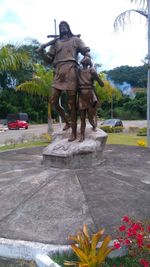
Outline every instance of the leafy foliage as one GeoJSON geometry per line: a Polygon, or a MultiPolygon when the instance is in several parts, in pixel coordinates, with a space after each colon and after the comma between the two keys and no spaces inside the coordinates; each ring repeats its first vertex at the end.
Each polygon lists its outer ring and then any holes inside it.
{"type": "Polygon", "coordinates": [[[0,49],[0,70],[1,74],[2,72],[15,70],[15,71],[22,68],[28,64],[29,64],[29,58],[26,52],[24,51],[22,51],[18,52],[17,49],[19,48],[11,45],[6,45],[8,46],[2,46],[0,49]]]}
{"type": "Polygon", "coordinates": [[[137,133],[137,136],[147,136],[147,128],[145,127],[141,128],[140,128],[137,133]]]}
{"type": "Polygon", "coordinates": [[[101,103],[102,103],[106,101],[110,103],[112,99],[112,95],[116,100],[120,99],[122,94],[121,94],[120,90],[111,84],[106,78],[105,76],[104,78],[104,87],[100,87],[97,82],[96,85],[96,92],[99,99],[101,103]]]}
{"type": "Polygon", "coordinates": [[[100,130],[101,129],[107,133],[118,133],[123,132],[123,129],[125,129],[121,126],[114,127],[112,126],[102,126],[104,125],[100,126],[100,130]]]}
{"type": "Polygon", "coordinates": [[[34,64],[35,72],[32,78],[32,80],[28,81],[25,82],[16,87],[16,90],[24,91],[28,93],[29,94],[41,96],[47,100],[48,108],[48,132],[49,134],[52,130],[51,113],[51,105],[50,101],[51,91],[51,86],[53,78],[53,72],[50,68],[48,71],[45,67],[40,64],[34,64]]]}
{"type": "Polygon", "coordinates": [[[145,64],[146,65],[134,67],[128,66],[127,65],[118,67],[113,69],[106,72],[107,76],[107,78],[113,81],[115,85],[119,84],[123,84],[121,83],[125,82],[129,83],[132,87],[137,87],[146,88],[147,86],[147,76],[148,66],[145,64]]]}

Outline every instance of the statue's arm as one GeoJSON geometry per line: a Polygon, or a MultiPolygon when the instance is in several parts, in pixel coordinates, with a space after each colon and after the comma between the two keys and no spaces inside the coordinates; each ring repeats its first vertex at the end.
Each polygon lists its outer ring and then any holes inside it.
{"type": "Polygon", "coordinates": [[[91,58],[90,53],[90,48],[86,46],[84,42],[83,43],[82,39],[78,38],[75,40],[77,41],[78,53],[80,53],[84,56],[87,56],[91,58]]]}
{"type": "Polygon", "coordinates": [[[54,45],[51,45],[47,53],[44,48],[46,47],[42,46],[44,47],[41,46],[38,52],[42,57],[44,61],[48,64],[52,64],[54,59],[55,53],[55,49],[54,45]]]}
{"type": "Polygon", "coordinates": [[[102,88],[103,86],[104,88],[104,83],[100,77],[99,76],[95,69],[92,69],[92,72],[94,80],[96,80],[102,88]]]}

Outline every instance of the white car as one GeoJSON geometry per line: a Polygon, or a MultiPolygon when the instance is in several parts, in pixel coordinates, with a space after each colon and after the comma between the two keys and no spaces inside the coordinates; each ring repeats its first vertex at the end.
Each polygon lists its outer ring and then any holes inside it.
{"type": "Polygon", "coordinates": [[[123,127],[123,122],[119,119],[106,119],[108,120],[104,120],[101,124],[102,126],[106,126],[115,127],[119,126],[123,127]]]}
{"type": "Polygon", "coordinates": [[[6,125],[0,124],[0,132],[4,132],[8,130],[8,127],[6,125]]]}

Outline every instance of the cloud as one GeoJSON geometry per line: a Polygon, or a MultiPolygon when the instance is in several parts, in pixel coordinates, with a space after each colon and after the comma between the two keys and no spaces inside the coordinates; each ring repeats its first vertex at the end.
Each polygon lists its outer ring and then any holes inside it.
{"type": "Polygon", "coordinates": [[[114,32],[113,25],[114,20],[118,14],[128,9],[133,8],[133,3],[131,6],[130,1],[125,0],[119,1],[121,0],[94,0],[90,3],[85,0],[78,0],[74,1],[66,0],[54,0],[56,1],[44,0],[40,1],[34,0],[0,0],[1,7],[0,12],[1,23],[0,24],[0,37],[3,42],[11,41],[22,42],[24,38],[29,37],[37,40],[42,43],[48,42],[47,35],[50,34],[54,34],[54,18],[57,22],[57,34],[58,32],[58,25],[62,19],[69,22],[72,32],[76,34],[80,33],[83,40],[91,49],[94,61],[102,64],[104,69],[110,69],[122,65],[141,65],[141,60],[147,55],[147,41],[146,37],[147,33],[147,29],[145,25],[145,18],[141,19],[138,14],[132,16],[132,21],[123,33],[122,29],[117,33],[114,32]]]}

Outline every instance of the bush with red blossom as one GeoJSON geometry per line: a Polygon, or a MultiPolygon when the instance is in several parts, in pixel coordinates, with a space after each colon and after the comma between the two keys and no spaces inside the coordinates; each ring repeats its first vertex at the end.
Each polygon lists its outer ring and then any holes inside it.
{"type": "Polygon", "coordinates": [[[133,219],[126,215],[122,218],[122,222],[124,222],[118,227],[117,232],[118,238],[117,236],[117,241],[114,242],[114,248],[117,249],[121,249],[121,247],[126,246],[128,247],[129,255],[133,257],[135,257],[135,256],[139,259],[138,261],[140,266],[149,267],[150,267],[150,223],[148,222],[143,222],[133,219]]]}

